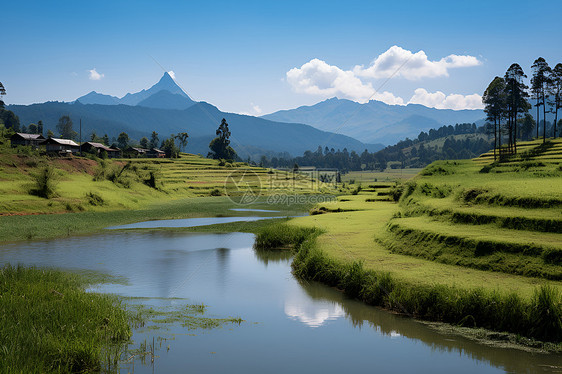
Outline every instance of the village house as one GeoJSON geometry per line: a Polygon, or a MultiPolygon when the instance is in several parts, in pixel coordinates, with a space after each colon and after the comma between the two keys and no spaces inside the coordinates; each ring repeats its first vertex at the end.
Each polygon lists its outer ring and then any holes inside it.
{"type": "Polygon", "coordinates": [[[129,147],[125,150],[125,154],[129,157],[141,157],[146,155],[149,150],[147,149],[136,147],[129,147]]]}
{"type": "Polygon", "coordinates": [[[156,158],[164,158],[166,157],[166,153],[163,151],[156,148],[153,148],[147,152],[147,157],[156,158]]]}
{"type": "Polygon", "coordinates": [[[16,133],[11,136],[11,147],[15,147],[19,145],[26,146],[32,146],[36,149],[41,141],[45,140],[45,137],[39,134],[16,133]]]}
{"type": "Polygon", "coordinates": [[[157,148],[147,149],[135,147],[130,147],[125,150],[125,155],[128,157],[136,157],[159,158],[165,158],[167,154],[163,151],[157,148]]]}
{"type": "Polygon", "coordinates": [[[43,147],[44,145],[46,153],[55,153],[61,155],[70,155],[74,153],[79,153],[80,146],[75,142],[71,140],[65,139],[49,138],[39,143],[39,146],[43,147]]]}
{"type": "Polygon", "coordinates": [[[101,143],[93,142],[86,142],[82,144],[82,151],[84,152],[95,153],[98,157],[104,150],[109,158],[113,158],[120,157],[121,153],[120,149],[116,148],[109,147],[101,143]]]}

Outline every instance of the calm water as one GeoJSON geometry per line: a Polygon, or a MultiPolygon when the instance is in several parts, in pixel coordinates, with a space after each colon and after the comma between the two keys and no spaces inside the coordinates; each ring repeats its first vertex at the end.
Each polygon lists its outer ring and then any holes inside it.
{"type": "MultiPolygon", "coordinates": [[[[240,317],[246,321],[239,325],[226,325],[219,329],[189,331],[175,324],[167,331],[136,331],[133,338],[137,342],[159,336],[169,339],[158,352],[153,366],[135,363],[134,373],[170,373],[183,372],[212,373],[266,373],[308,372],[335,373],[364,371],[387,373],[421,372],[434,373],[532,373],[560,371],[552,366],[562,366],[562,356],[532,354],[514,350],[486,347],[458,337],[439,334],[419,322],[383,311],[346,298],[339,292],[316,283],[300,283],[291,275],[288,254],[276,252],[256,253],[252,248],[254,235],[244,233],[218,234],[187,233],[151,230],[147,231],[108,231],[102,234],[47,241],[36,241],[5,245],[0,251],[0,263],[52,266],[73,269],[99,270],[127,278],[128,285],[100,285],[99,290],[127,296],[154,298],[145,302],[158,306],[192,303],[203,303],[209,306],[208,314],[218,317],[240,317]]],[[[122,371],[131,371],[131,365],[122,371]]]]}

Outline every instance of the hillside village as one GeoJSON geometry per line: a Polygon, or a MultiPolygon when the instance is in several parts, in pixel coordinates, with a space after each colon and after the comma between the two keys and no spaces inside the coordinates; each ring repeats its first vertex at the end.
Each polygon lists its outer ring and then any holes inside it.
{"type": "Polygon", "coordinates": [[[129,147],[123,150],[100,143],[90,141],[79,143],[69,139],[63,139],[51,137],[46,138],[40,134],[14,133],[10,139],[12,147],[23,146],[29,146],[38,150],[42,154],[54,156],[63,156],[82,155],[85,153],[94,155],[101,158],[137,157],[158,158],[165,158],[167,154],[163,151],[154,147],[149,149],[137,147],[129,147]]]}

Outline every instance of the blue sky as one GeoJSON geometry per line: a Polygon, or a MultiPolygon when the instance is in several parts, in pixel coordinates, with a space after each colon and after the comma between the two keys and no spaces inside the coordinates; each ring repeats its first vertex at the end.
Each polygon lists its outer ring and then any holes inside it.
{"type": "Polygon", "coordinates": [[[4,100],[10,104],[26,104],[50,100],[71,101],[93,90],[121,97],[128,92],[136,92],[157,82],[165,70],[174,71],[176,80],[193,99],[207,101],[226,111],[260,114],[312,104],[332,96],[362,101],[374,98],[393,103],[419,102],[429,106],[454,108],[477,107],[478,98],[495,75],[502,75],[512,62],[518,62],[529,76],[533,59],[542,55],[552,67],[562,60],[562,0],[546,1],[536,10],[532,1],[489,1],[449,1],[291,1],[275,2],[253,1],[164,1],[106,2],[57,1],[53,2],[12,1],[2,4],[3,46],[0,61],[0,78],[9,93],[4,100]],[[91,75],[93,68],[100,76],[91,75]],[[378,66],[371,66],[378,57],[378,66]],[[395,68],[405,63],[397,73],[395,68]],[[380,87],[394,73],[393,77],[380,87]]]}

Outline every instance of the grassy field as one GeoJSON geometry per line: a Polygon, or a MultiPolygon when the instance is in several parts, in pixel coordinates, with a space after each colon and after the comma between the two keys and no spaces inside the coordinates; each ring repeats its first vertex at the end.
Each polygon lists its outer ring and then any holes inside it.
{"type": "Polygon", "coordinates": [[[230,196],[235,200],[252,199],[253,195],[331,193],[330,186],[300,174],[248,166],[244,163],[213,160],[190,154],[182,154],[180,159],[122,159],[106,160],[75,157],[66,159],[41,156],[26,148],[8,148],[4,145],[0,150],[0,215],[16,215],[75,212],[103,212],[127,209],[144,209],[162,202],[193,197],[230,196]],[[49,170],[49,179],[44,183],[45,170],[49,170]]]}
{"type": "Polygon", "coordinates": [[[83,291],[90,281],[78,275],[60,271],[20,267],[15,268],[8,265],[0,269],[0,358],[0,373],[43,373],[98,372],[109,368],[114,364],[131,336],[131,326],[135,317],[122,308],[116,297],[83,291]]]}
{"type": "Polygon", "coordinates": [[[243,163],[231,163],[183,153],[179,159],[126,159],[106,160],[75,157],[66,159],[41,156],[26,148],[11,149],[5,146],[0,148],[0,242],[58,237],[88,233],[113,225],[156,219],[167,219],[227,215],[243,215],[252,213],[234,212],[229,209],[245,207],[245,203],[252,202],[251,208],[281,210],[281,214],[290,215],[306,210],[309,206],[304,202],[304,208],[295,203],[291,208],[285,201],[266,202],[266,196],[310,195],[337,192],[330,186],[297,173],[271,170],[249,166],[243,163]]]}
{"type": "MultiPolygon", "coordinates": [[[[391,183],[374,183],[352,195],[338,197],[338,202],[320,204],[314,208],[315,215],[293,219],[288,224],[300,227],[316,228],[320,232],[314,244],[328,260],[349,265],[360,263],[362,268],[375,274],[387,274],[402,290],[419,287],[428,292],[438,292],[439,287],[453,288],[458,296],[464,293],[482,292],[485,300],[515,298],[526,305],[538,300],[541,287],[547,287],[552,296],[556,329],[562,329],[561,313],[562,274],[562,140],[555,140],[545,146],[538,142],[521,143],[519,155],[500,163],[494,162],[489,153],[473,160],[435,162],[414,178],[395,188],[391,183]],[[400,203],[386,201],[397,195],[391,191],[401,190],[400,203]]],[[[418,306],[411,306],[412,315],[418,314],[418,306]]],[[[319,274],[325,274],[318,267],[319,274]]]]}
{"type": "Polygon", "coordinates": [[[324,233],[318,237],[318,244],[332,257],[345,261],[362,260],[367,268],[390,271],[397,277],[409,282],[446,284],[467,288],[479,287],[500,292],[515,292],[526,298],[531,297],[537,285],[547,282],[562,291],[562,256],[562,140],[555,140],[545,147],[539,141],[523,143],[520,147],[520,154],[507,162],[494,163],[489,153],[473,160],[449,161],[438,161],[427,167],[416,177],[403,185],[403,193],[399,204],[376,200],[391,196],[383,192],[392,186],[379,183],[362,190],[356,195],[338,197],[337,202],[323,204],[314,209],[337,213],[315,215],[294,219],[290,223],[322,229],[324,233]],[[558,155],[550,161],[542,161],[539,166],[525,167],[543,158],[545,152],[558,155]]]}

